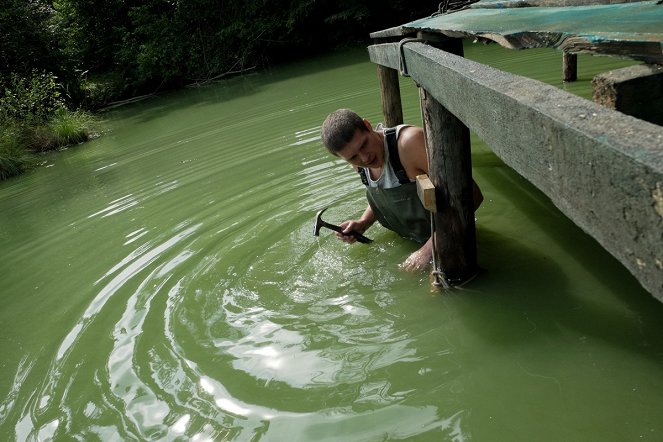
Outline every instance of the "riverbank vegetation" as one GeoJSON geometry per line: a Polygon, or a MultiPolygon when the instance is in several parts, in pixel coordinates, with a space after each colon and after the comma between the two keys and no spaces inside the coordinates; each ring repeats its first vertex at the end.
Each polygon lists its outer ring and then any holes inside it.
{"type": "Polygon", "coordinates": [[[0,179],[5,179],[19,174],[37,164],[37,153],[85,141],[94,135],[94,117],[89,113],[82,110],[71,111],[61,96],[57,79],[52,73],[45,73],[34,70],[26,77],[13,73],[7,79],[3,78],[4,92],[0,97],[0,179]]]}
{"type": "Polygon", "coordinates": [[[266,68],[274,64],[297,59],[343,46],[367,42],[371,31],[387,28],[435,12],[438,2],[419,2],[415,5],[402,0],[384,3],[376,0],[288,0],[284,1],[206,0],[5,0],[0,8],[0,73],[0,101],[0,179],[20,173],[35,163],[33,153],[83,141],[91,135],[91,112],[114,102],[184,86],[204,84],[229,75],[266,68]]]}

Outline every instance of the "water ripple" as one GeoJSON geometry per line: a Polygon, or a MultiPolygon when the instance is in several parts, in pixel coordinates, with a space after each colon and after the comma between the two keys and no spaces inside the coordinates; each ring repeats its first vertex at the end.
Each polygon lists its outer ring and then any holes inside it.
{"type": "MultiPolygon", "coordinates": [[[[518,301],[528,290],[506,293],[499,283],[481,291],[432,295],[427,276],[402,273],[397,266],[414,246],[377,225],[368,232],[376,241],[369,246],[343,244],[328,230],[312,236],[314,215],[326,206],[325,220],[335,223],[361,215],[366,204],[359,178],[342,160],[329,155],[319,143],[319,124],[328,111],[348,104],[373,117],[379,112],[373,65],[344,61],[325,74],[249,76],[207,89],[135,104],[108,117],[114,135],[96,140],[88,150],[70,150],[77,168],[61,175],[67,189],[40,197],[43,186],[30,192],[7,185],[13,200],[1,239],[17,238],[4,257],[15,265],[3,273],[3,319],[19,318],[6,328],[5,396],[0,403],[0,435],[5,440],[255,440],[276,441],[471,440],[474,429],[509,431],[541,416],[531,414],[529,397],[540,396],[566,403],[560,419],[546,429],[563,428],[576,416],[593,419],[566,407],[585,384],[574,377],[590,365],[593,380],[601,363],[618,360],[630,383],[635,372],[650,396],[600,389],[611,405],[635,398],[631,420],[639,410],[646,420],[658,406],[660,370],[635,347],[621,341],[615,359],[600,360],[607,339],[572,341],[573,327],[585,328],[567,319],[576,313],[559,309],[557,295],[542,312],[518,301]],[[503,410],[503,397],[511,397],[512,389],[524,400],[515,419],[503,410]],[[576,349],[575,364],[554,353],[561,347],[576,349]],[[542,376],[510,379],[521,367],[542,376]],[[47,209],[31,218],[27,214],[32,204],[47,209]],[[353,75],[356,81],[338,83],[338,75],[353,75]],[[553,389],[540,378],[559,380],[553,389]],[[627,365],[639,356],[645,362],[627,365]]],[[[509,223],[520,216],[516,205],[486,205],[482,216],[509,223]]],[[[532,269],[532,254],[516,253],[508,259],[520,278],[532,269]]],[[[486,242],[501,264],[506,259],[500,237],[489,235],[486,242]]],[[[30,176],[47,181],[68,166],[66,161],[30,176]]],[[[493,174],[495,180],[519,188],[520,182],[493,174]]],[[[616,367],[601,385],[612,387],[616,367]]],[[[647,342],[663,342],[650,332],[647,342]]],[[[500,195],[487,187],[487,199],[500,195]]],[[[578,293],[592,292],[589,284],[578,293]]]]}

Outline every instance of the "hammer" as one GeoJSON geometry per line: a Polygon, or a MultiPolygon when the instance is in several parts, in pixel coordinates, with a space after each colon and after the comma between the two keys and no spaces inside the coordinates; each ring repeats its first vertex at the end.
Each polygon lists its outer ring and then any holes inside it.
{"type": "MultiPolygon", "coordinates": [[[[337,232],[343,233],[343,229],[339,226],[328,223],[322,220],[321,215],[328,208],[324,208],[317,213],[315,220],[314,230],[313,232],[314,236],[319,236],[319,232],[321,227],[325,227],[329,229],[333,230],[337,232]]],[[[344,234],[354,236],[359,242],[364,243],[371,243],[372,240],[353,230],[344,234]]]]}

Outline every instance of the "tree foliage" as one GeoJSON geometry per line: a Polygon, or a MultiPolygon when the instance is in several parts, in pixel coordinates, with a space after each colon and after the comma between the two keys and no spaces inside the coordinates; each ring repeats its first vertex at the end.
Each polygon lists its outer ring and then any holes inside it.
{"type": "Polygon", "coordinates": [[[299,58],[349,44],[368,43],[369,32],[399,25],[437,10],[437,2],[419,2],[364,0],[16,0],[1,0],[0,6],[0,179],[20,173],[34,162],[30,153],[86,139],[91,133],[89,115],[74,109],[81,107],[93,108],[111,101],[216,78],[225,74],[299,58]]]}
{"type": "Polygon", "coordinates": [[[57,87],[56,78],[52,73],[40,72],[34,69],[29,76],[12,73],[7,79],[2,82],[6,84],[4,92],[0,97],[0,124],[9,121],[39,124],[44,122],[57,110],[63,108],[65,104],[57,87]]]}
{"type": "Polygon", "coordinates": [[[367,42],[369,32],[397,25],[433,12],[437,7],[437,2],[419,2],[415,5],[399,0],[388,2],[373,0],[252,0],[12,0],[6,0],[0,10],[0,63],[3,71],[29,75],[34,68],[54,72],[63,83],[63,89],[70,100],[81,102],[80,88],[86,89],[86,83],[102,77],[115,79],[114,95],[125,97],[213,78],[226,72],[264,66],[361,41],[367,42]]]}
{"type": "Polygon", "coordinates": [[[3,5],[0,9],[0,72],[14,72],[20,74],[28,74],[34,69],[43,69],[50,65],[57,64],[55,53],[53,29],[50,22],[54,12],[47,3],[40,0],[3,0],[3,5]]]}

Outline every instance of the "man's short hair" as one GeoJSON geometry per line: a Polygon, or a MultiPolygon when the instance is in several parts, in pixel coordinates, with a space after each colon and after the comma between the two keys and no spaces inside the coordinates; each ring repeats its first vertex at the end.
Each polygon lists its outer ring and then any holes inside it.
{"type": "Polygon", "coordinates": [[[324,145],[332,154],[337,155],[353,137],[357,128],[361,131],[368,131],[363,119],[353,111],[349,109],[340,109],[329,114],[323,123],[321,130],[321,138],[324,145]]]}

